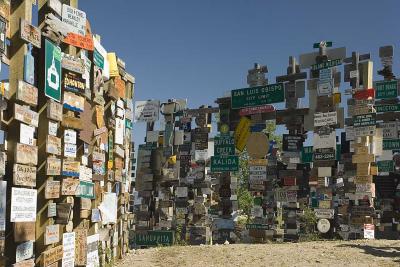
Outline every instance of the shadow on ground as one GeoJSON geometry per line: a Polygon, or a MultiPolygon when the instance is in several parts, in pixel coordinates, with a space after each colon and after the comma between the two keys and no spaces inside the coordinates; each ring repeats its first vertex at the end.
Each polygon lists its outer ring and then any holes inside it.
{"type": "Polygon", "coordinates": [[[381,257],[391,259],[393,262],[400,263],[400,242],[399,242],[395,244],[399,246],[389,246],[381,247],[362,244],[344,244],[335,246],[335,247],[342,248],[350,247],[353,248],[357,248],[364,251],[365,254],[369,254],[376,257],[381,257]]]}

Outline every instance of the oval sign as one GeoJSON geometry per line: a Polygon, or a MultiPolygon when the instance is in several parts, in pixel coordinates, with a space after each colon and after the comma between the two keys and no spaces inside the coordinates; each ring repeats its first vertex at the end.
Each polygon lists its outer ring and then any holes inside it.
{"type": "Polygon", "coordinates": [[[260,132],[254,132],[249,135],[246,145],[247,149],[247,150],[251,158],[259,159],[263,158],[267,155],[269,148],[269,143],[268,138],[264,133],[260,132]]]}
{"type": "Polygon", "coordinates": [[[317,228],[319,232],[323,233],[327,233],[328,232],[330,228],[330,224],[329,220],[325,219],[320,219],[317,224],[317,228]]]}

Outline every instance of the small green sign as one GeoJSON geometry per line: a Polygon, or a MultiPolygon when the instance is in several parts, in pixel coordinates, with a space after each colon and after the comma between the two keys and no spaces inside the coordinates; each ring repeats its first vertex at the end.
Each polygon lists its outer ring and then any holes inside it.
{"type": "Polygon", "coordinates": [[[325,43],[325,47],[332,47],[332,41],[325,41],[323,42],[315,43],[313,44],[313,48],[319,48],[321,44],[321,43],[325,43]]]}
{"type": "Polygon", "coordinates": [[[378,168],[378,172],[390,172],[394,171],[394,162],[390,160],[385,160],[387,161],[378,161],[377,164],[378,168]]]}
{"type": "Polygon", "coordinates": [[[274,84],[263,86],[259,86],[255,87],[232,90],[231,93],[232,109],[238,109],[246,107],[258,106],[267,104],[283,102],[284,100],[284,87],[282,83],[274,84]]]}
{"type": "Polygon", "coordinates": [[[223,172],[238,171],[239,167],[239,160],[238,156],[212,156],[211,159],[211,172],[223,172]]]}
{"type": "Polygon", "coordinates": [[[354,127],[372,126],[376,125],[376,113],[369,113],[371,114],[366,114],[353,116],[353,123],[354,127]]]}
{"type": "Polygon", "coordinates": [[[84,198],[93,199],[95,198],[94,187],[94,183],[85,181],[80,181],[79,188],[79,197],[84,198]]]}
{"type": "Polygon", "coordinates": [[[248,230],[252,229],[261,230],[267,230],[269,229],[268,225],[264,224],[246,224],[246,229],[248,230]]]}
{"type": "Polygon", "coordinates": [[[397,87],[398,81],[396,80],[392,80],[394,81],[380,81],[375,83],[376,95],[376,99],[380,99],[395,98],[398,96],[398,91],[397,87]]]}
{"type": "Polygon", "coordinates": [[[140,144],[138,148],[138,149],[143,150],[153,150],[157,148],[157,142],[149,142],[145,144],[140,144]]]}
{"type": "Polygon", "coordinates": [[[96,50],[98,49],[94,49],[93,56],[93,60],[94,64],[102,69],[104,69],[104,57],[96,50]]]}
{"type": "Polygon", "coordinates": [[[301,158],[303,163],[309,163],[313,162],[313,146],[304,146],[301,153],[301,158]]]}
{"type": "Polygon", "coordinates": [[[164,245],[169,246],[173,244],[174,239],[174,235],[173,231],[159,231],[155,230],[153,231],[149,231],[142,233],[136,233],[135,236],[135,241],[134,243],[138,246],[151,246],[164,245]]]}
{"type": "Polygon", "coordinates": [[[376,112],[395,112],[400,111],[400,104],[387,104],[383,105],[377,105],[375,106],[376,110],[376,112]]]}
{"type": "Polygon", "coordinates": [[[224,136],[216,136],[214,139],[214,155],[218,156],[222,156],[235,155],[235,146],[234,139],[232,136],[226,135],[227,136],[222,135],[224,136]]]}
{"type": "Polygon", "coordinates": [[[62,101],[61,100],[61,49],[50,41],[46,39],[45,42],[45,95],[50,98],[58,102],[62,101]]]}
{"type": "Polygon", "coordinates": [[[391,139],[387,140],[383,140],[383,150],[395,150],[400,149],[400,139],[394,139],[390,140],[391,139]]]}
{"type": "Polygon", "coordinates": [[[311,70],[314,71],[329,68],[331,68],[342,64],[342,60],[340,59],[334,59],[336,60],[331,60],[324,62],[311,65],[311,70]]]}
{"type": "MultiPolygon", "coordinates": [[[[308,163],[313,162],[314,158],[313,150],[313,146],[305,146],[307,147],[303,147],[301,154],[302,163],[308,163]]],[[[333,160],[333,153],[328,153],[324,155],[324,153],[318,153],[317,151],[317,159],[326,159],[333,160]]],[[[336,147],[336,151],[335,160],[338,160],[338,162],[341,158],[341,144],[337,144],[336,147]]]]}

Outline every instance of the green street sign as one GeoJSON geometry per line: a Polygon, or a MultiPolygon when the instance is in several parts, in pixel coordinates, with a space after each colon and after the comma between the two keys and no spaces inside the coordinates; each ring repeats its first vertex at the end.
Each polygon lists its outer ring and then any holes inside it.
{"type": "Polygon", "coordinates": [[[336,60],[331,60],[324,62],[311,65],[311,70],[314,71],[329,68],[331,68],[342,64],[342,60],[340,59],[334,59],[336,60]]]}
{"type": "Polygon", "coordinates": [[[274,84],[270,85],[253,87],[249,88],[245,88],[233,90],[231,92],[232,109],[238,109],[247,107],[258,106],[275,103],[284,102],[284,87],[282,83],[277,83],[279,84],[274,84]]]}
{"type": "Polygon", "coordinates": [[[224,136],[216,136],[214,139],[214,155],[218,156],[222,156],[235,155],[235,146],[234,139],[232,136],[228,135],[224,136]]]}
{"type": "MultiPolygon", "coordinates": [[[[324,42],[326,47],[332,47],[332,41],[326,41],[324,42]]],[[[317,43],[315,43],[313,44],[313,48],[319,48],[321,44],[321,42],[317,43]]]]}
{"type": "Polygon", "coordinates": [[[395,139],[391,140],[383,140],[383,150],[395,150],[400,149],[400,139],[395,139]]]}
{"type": "Polygon", "coordinates": [[[267,230],[269,229],[268,225],[262,224],[246,224],[246,229],[248,230],[252,229],[261,230],[267,230]]]}
{"type": "Polygon", "coordinates": [[[397,87],[398,81],[396,80],[392,80],[394,81],[383,81],[375,82],[376,95],[376,99],[380,99],[395,98],[398,96],[398,91],[397,87]]]}
{"type": "Polygon", "coordinates": [[[164,245],[169,246],[173,244],[174,239],[174,235],[173,231],[159,231],[155,230],[153,231],[148,231],[144,233],[135,233],[135,241],[134,243],[138,246],[151,246],[164,245]]]}
{"type": "Polygon", "coordinates": [[[307,146],[302,148],[301,157],[303,163],[308,163],[313,162],[313,146],[307,146]]]}
{"type": "Polygon", "coordinates": [[[376,112],[395,112],[400,111],[400,104],[386,104],[384,105],[377,105],[375,106],[376,112]]]}
{"type": "Polygon", "coordinates": [[[62,101],[61,100],[61,49],[48,40],[46,38],[45,43],[45,95],[50,98],[58,102],[62,101]]]}
{"type": "Polygon", "coordinates": [[[371,114],[366,114],[353,116],[353,126],[355,127],[372,126],[376,125],[376,113],[369,113],[371,114]]]}
{"type": "Polygon", "coordinates": [[[85,181],[80,181],[79,188],[79,197],[83,198],[94,199],[95,199],[94,187],[94,183],[85,181]]]}
{"type": "Polygon", "coordinates": [[[211,159],[211,172],[223,172],[238,171],[239,167],[239,160],[238,156],[212,156],[211,159]]]}
{"type": "Polygon", "coordinates": [[[378,161],[377,164],[378,168],[378,172],[390,172],[394,171],[394,162],[390,160],[386,160],[388,161],[378,161]]]}
{"type": "Polygon", "coordinates": [[[94,49],[93,56],[93,60],[94,64],[102,69],[104,69],[104,57],[96,50],[98,49],[94,49]]]}

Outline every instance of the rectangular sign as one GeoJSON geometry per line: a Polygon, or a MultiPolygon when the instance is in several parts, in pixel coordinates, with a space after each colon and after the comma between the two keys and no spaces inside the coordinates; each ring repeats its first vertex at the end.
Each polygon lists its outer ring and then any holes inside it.
{"type": "Polygon", "coordinates": [[[48,245],[56,243],[60,241],[60,226],[57,224],[53,224],[55,225],[50,225],[46,226],[44,238],[44,241],[45,245],[48,245]]]}
{"type": "Polygon", "coordinates": [[[37,190],[33,189],[19,188],[13,187],[11,195],[11,209],[10,222],[35,222],[37,213],[37,190]]]}
{"type": "Polygon", "coordinates": [[[313,145],[314,149],[329,148],[335,148],[336,146],[336,133],[337,132],[333,131],[329,134],[319,134],[314,132],[313,139],[313,145]]]}
{"type": "Polygon", "coordinates": [[[383,140],[383,150],[396,150],[400,149],[400,139],[397,139],[393,140],[383,140]]]}
{"type": "Polygon", "coordinates": [[[232,90],[231,93],[232,109],[237,109],[268,104],[283,102],[284,100],[284,88],[283,84],[279,83],[278,84],[274,84],[262,86],[232,90]]]}
{"type": "Polygon", "coordinates": [[[36,177],[37,169],[36,167],[18,164],[14,164],[13,171],[13,179],[14,185],[25,186],[32,187],[36,187],[36,177]]]}
{"type": "Polygon", "coordinates": [[[32,25],[27,21],[23,19],[21,19],[20,28],[20,35],[21,39],[25,40],[25,41],[30,43],[34,46],[40,49],[41,47],[41,34],[40,30],[36,27],[32,25]]]}
{"type": "Polygon", "coordinates": [[[81,162],[77,161],[64,160],[63,163],[62,171],[62,175],[66,176],[79,177],[80,167],[80,163],[81,162]]]}
{"type": "Polygon", "coordinates": [[[48,181],[50,180],[46,181],[45,192],[45,199],[56,199],[60,197],[61,182],[59,181],[48,181]]]}
{"type": "Polygon", "coordinates": [[[45,43],[45,95],[50,98],[58,102],[62,101],[61,100],[61,49],[48,40],[46,38],[45,43]]]}
{"type": "Polygon", "coordinates": [[[47,135],[46,142],[46,153],[57,155],[61,155],[61,138],[55,137],[57,136],[47,135]]]}
{"type": "Polygon", "coordinates": [[[386,160],[384,161],[377,161],[378,172],[381,173],[386,173],[393,172],[394,170],[394,162],[391,160],[386,160]]]}
{"type": "Polygon", "coordinates": [[[283,151],[293,152],[297,152],[300,151],[303,145],[303,143],[304,139],[302,135],[297,135],[283,134],[283,136],[282,147],[283,151]]]}
{"type": "Polygon", "coordinates": [[[63,267],[74,267],[75,265],[75,232],[72,232],[68,233],[63,233],[63,238],[62,243],[63,247],[62,266],[63,267]]]}
{"type": "Polygon", "coordinates": [[[65,38],[64,37],[63,42],[73,46],[81,48],[85,50],[92,51],[94,50],[94,45],[92,37],[89,35],[85,35],[85,36],[71,32],[69,32],[65,38]]]}
{"type": "Polygon", "coordinates": [[[67,26],[70,32],[71,32],[85,36],[86,34],[86,14],[85,12],[65,4],[63,4],[62,9],[62,22],[64,22],[67,26]]]}
{"type": "Polygon", "coordinates": [[[24,102],[29,105],[33,106],[37,106],[38,98],[38,88],[32,85],[21,80],[18,81],[18,86],[16,95],[16,99],[24,102]]]}
{"type": "Polygon", "coordinates": [[[265,105],[261,106],[251,107],[244,108],[239,111],[239,115],[241,116],[245,116],[257,114],[274,112],[275,111],[275,107],[272,105],[265,105]]]}
{"type": "Polygon", "coordinates": [[[398,131],[398,123],[395,121],[391,122],[388,122],[380,123],[378,127],[382,129],[382,135],[383,139],[397,139],[399,138],[398,131]]]}
{"type": "Polygon", "coordinates": [[[400,104],[384,104],[382,105],[377,105],[375,106],[376,112],[396,112],[400,111],[400,104]]]}
{"type": "Polygon", "coordinates": [[[372,126],[376,125],[376,113],[372,113],[368,114],[360,115],[353,116],[353,126],[355,127],[372,126]]]}
{"type": "Polygon", "coordinates": [[[81,74],[76,73],[71,71],[64,70],[63,73],[62,88],[63,90],[67,90],[75,93],[79,93],[83,94],[85,91],[86,85],[86,81],[82,78],[81,74]]]}
{"type": "Polygon", "coordinates": [[[18,143],[17,142],[16,149],[16,154],[15,152],[16,158],[16,163],[24,164],[29,165],[37,165],[38,159],[37,155],[38,153],[38,147],[36,146],[32,146],[24,144],[18,143]]]}
{"type": "Polygon", "coordinates": [[[329,68],[331,68],[342,64],[342,60],[340,59],[337,59],[333,60],[329,60],[322,63],[319,63],[311,65],[311,70],[314,71],[329,68]]]}
{"type": "Polygon", "coordinates": [[[57,176],[61,174],[61,159],[60,159],[53,157],[49,157],[47,158],[46,169],[46,175],[53,176],[57,176]]]}
{"type": "Polygon", "coordinates": [[[79,197],[83,198],[94,199],[95,197],[94,187],[94,183],[85,181],[80,181],[79,188],[79,197]]]}
{"type": "Polygon", "coordinates": [[[375,82],[376,94],[376,99],[381,99],[396,98],[398,95],[398,81],[396,80],[392,80],[394,81],[381,81],[375,82]]]}
{"type": "Polygon", "coordinates": [[[174,235],[173,231],[157,231],[153,230],[155,231],[148,231],[145,233],[138,233],[138,231],[135,235],[135,244],[138,246],[147,246],[168,245],[172,245],[174,240],[174,235]]]}
{"type": "Polygon", "coordinates": [[[77,179],[71,178],[67,178],[62,180],[61,194],[64,195],[69,195],[73,196],[77,195],[78,191],[79,184],[79,180],[77,179]]]}
{"type": "Polygon", "coordinates": [[[337,124],[337,113],[335,110],[334,112],[320,113],[315,113],[314,116],[314,127],[318,127],[322,126],[333,125],[337,124]]]}
{"type": "Polygon", "coordinates": [[[52,267],[53,264],[62,259],[63,255],[63,246],[61,245],[58,246],[53,248],[51,248],[47,250],[42,253],[42,257],[43,267],[52,267]]]}
{"type": "Polygon", "coordinates": [[[250,130],[251,120],[246,117],[241,117],[241,118],[238,125],[235,130],[234,136],[235,144],[236,148],[240,151],[244,151],[243,150],[246,144],[248,138],[250,134],[250,130]]]}
{"type": "Polygon", "coordinates": [[[232,136],[228,135],[226,136],[216,136],[214,139],[214,155],[218,156],[225,155],[234,155],[235,153],[235,144],[234,139],[232,136]]]}
{"type": "Polygon", "coordinates": [[[221,172],[238,171],[239,167],[239,160],[238,156],[212,156],[211,159],[211,172],[221,172]]]}
{"type": "Polygon", "coordinates": [[[33,258],[33,243],[32,241],[28,241],[17,245],[16,250],[16,262],[18,263],[25,260],[30,259],[32,256],[33,258]]]}
{"type": "Polygon", "coordinates": [[[149,122],[153,122],[158,120],[159,118],[160,101],[156,100],[150,100],[146,101],[136,101],[135,104],[134,121],[149,122]]]}
{"type": "Polygon", "coordinates": [[[77,95],[71,92],[65,91],[64,93],[63,104],[64,108],[71,110],[75,112],[83,112],[84,110],[84,104],[85,100],[84,97],[80,96],[77,95]]]}
{"type": "Polygon", "coordinates": [[[6,217],[7,199],[7,181],[0,181],[0,231],[5,231],[6,227],[6,217]]]}
{"type": "Polygon", "coordinates": [[[26,106],[18,105],[20,104],[14,103],[15,111],[14,115],[16,120],[20,121],[33,126],[36,127],[38,127],[39,118],[39,114],[37,112],[30,110],[30,108],[26,106]]]}

